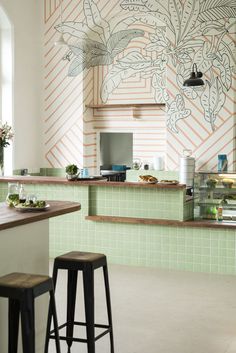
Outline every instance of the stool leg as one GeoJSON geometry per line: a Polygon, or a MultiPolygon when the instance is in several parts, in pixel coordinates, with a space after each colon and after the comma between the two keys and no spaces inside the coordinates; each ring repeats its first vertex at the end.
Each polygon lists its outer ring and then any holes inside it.
{"type": "Polygon", "coordinates": [[[32,294],[33,293],[28,291],[28,295],[25,295],[25,296],[21,302],[20,311],[21,313],[22,331],[23,353],[35,353],[35,322],[34,303],[34,299],[32,294]]]}
{"type": "Polygon", "coordinates": [[[55,299],[54,292],[52,289],[50,292],[50,300],[52,312],[54,325],[55,338],[56,350],[57,353],[61,353],[60,347],[59,332],[58,327],[58,323],[56,309],[55,299]]]}
{"type": "Polygon", "coordinates": [[[110,341],[111,353],[114,353],[114,346],[113,331],[112,318],[111,303],[109,286],[108,271],[107,265],[106,265],[104,266],[103,267],[103,271],[105,287],[106,299],[107,309],[108,319],[108,323],[110,327],[110,341]]]}
{"type": "Polygon", "coordinates": [[[83,275],[84,295],[85,311],[86,323],[87,341],[88,353],[95,353],[95,337],[94,316],[94,272],[91,266],[86,266],[86,267],[83,271],[83,275]]]}
{"type": "MultiPolygon", "coordinates": [[[[45,344],[44,353],[48,353],[49,342],[50,336],[50,332],[52,316],[52,311],[51,298],[50,300],[48,314],[47,326],[46,331],[46,337],[45,344]]],[[[54,264],[53,271],[53,280],[54,292],[56,287],[57,277],[58,271],[55,265],[54,264]]],[[[54,326],[55,328],[55,325],[54,326]]]]}
{"type": "Polygon", "coordinates": [[[77,270],[68,270],[68,274],[67,295],[67,321],[66,334],[67,340],[66,340],[68,347],[68,353],[70,353],[70,351],[73,341],[69,338],[73,338],[74,324],[75,305],[76,299],[77,279],[78,274],[77,270]]]}
{"type": "Polygon", "coordinates": [[[18,338],[19,326],[19,318],[20,306],[20,302],[17,300],[9,299],[8,304],[9,302],[9,315],[8,313],[9,318],[9,322],[8,327],[9,331],[8,338],[8,352],[11,353],[17,353],[18,338]]]}

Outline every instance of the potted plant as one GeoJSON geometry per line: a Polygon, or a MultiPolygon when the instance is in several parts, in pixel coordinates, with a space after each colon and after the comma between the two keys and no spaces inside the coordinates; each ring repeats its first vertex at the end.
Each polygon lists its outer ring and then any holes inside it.
{"type": "Polygon", "coordinates": [[[76,180],[78,176],[78,172],[79,168],[75,164],[71,164],[66,166],[66,175],[68,180],[76,180]]]}

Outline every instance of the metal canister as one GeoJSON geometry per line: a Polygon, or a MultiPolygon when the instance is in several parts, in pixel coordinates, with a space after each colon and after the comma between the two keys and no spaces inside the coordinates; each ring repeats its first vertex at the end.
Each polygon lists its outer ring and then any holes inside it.
{"type": "Polygon", "coordinates": [[[183,151],[183,155],[184,156],[180,157],[179,175],[179,179],[180,183],[185,184],[188,186],[192,187],[194,182],[195,162],[195,158],[193,157],[191,157],[191,151],[189,150],[185,150],[183,151]]]}

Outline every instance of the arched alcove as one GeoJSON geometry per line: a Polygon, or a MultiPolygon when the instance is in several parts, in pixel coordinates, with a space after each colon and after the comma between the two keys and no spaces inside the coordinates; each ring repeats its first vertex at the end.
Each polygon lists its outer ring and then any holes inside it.
{"type": "MultiPolygon", "coordinates": [[[[12,26],[10,20],[1,5],[0,7],[0,120],[7,123],[12,126],[13,124],[13,49],[12,30],[12,26]]],[[[12,145],[11,145],[4,149],[4,174],[8,175],[12,174],[12,145]]]]}

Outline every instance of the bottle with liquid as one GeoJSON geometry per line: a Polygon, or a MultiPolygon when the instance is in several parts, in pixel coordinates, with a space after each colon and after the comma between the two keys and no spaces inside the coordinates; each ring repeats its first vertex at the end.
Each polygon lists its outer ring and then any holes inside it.
{"type": "Polygon", "coordinates": [[[216,207],[212,207],[211,210],[211,219],[216,220],[217,218],[217,208],[216,207]]]}
{"type": "Polygon", "coordinates": [[[21,203],[25,203],[26,201],[26,193],[23,185],[21,183],[19,193],[19,202],[21,203]]]}
{"type": "Polygon", "coordinates": [[[228,166],[227,155],[225,154],[220,154],[222,155],[218,155],[218,172],[226,172],[228,168],[228,166]]]}
{"type": "Polygon", "coordinates": [[[223,208],[221,202],[218,207],[217,214],[217,220],[219,221],[223,221],[223,208]]]}

